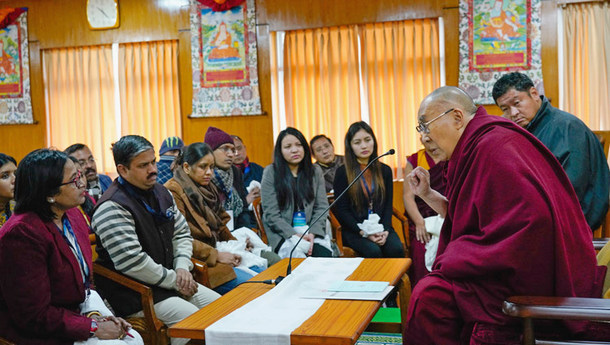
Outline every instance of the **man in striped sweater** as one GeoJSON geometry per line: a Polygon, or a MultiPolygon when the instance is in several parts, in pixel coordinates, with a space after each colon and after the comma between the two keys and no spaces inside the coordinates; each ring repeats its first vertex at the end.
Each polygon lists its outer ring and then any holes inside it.
{"type": "MultiPolygon", "coordinates": [[[[154,306],[157,317],[168,326],[175,324],[219,297],[217,293],[195,282],[191,273],[192,238],[187,224],[182,214],[178,211],[170,192],[164,187],[156,182],[157,170],[155,163],[155,152],[151,143],[141,136],[129,135],[122,138],[112,146],[113,154],[119,176],[104,194],[96,206],[92,221],[92,226],[97,238],[98,263],[110,268],[150,286],[153,291],[154,306]]],[[[96,277],[96,285],[101,294],[107,299],[118,315],[125,316],[143,315],[139,294],[101,277],[96,277]]],[[[172,339],[172,345],[186,343],[189,339],[172,339]]]]}

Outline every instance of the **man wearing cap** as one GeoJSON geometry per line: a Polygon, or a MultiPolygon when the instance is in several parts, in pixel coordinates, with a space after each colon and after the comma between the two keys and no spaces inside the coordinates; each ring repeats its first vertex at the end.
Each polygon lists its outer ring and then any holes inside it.
{"type": "Polygon", "coordinates": [[[183,140],[176,136],[172,136],[163,140],[159,153],[160,157],[157,163],[157,168],[158,172],[157,179],[157,183],[163,184],[173,177],[172,165],[175,158],[179,154],[180,150],[184,145],[183,140]]]}
{"type": "Polygon", "coordinates": [[[100,198],[101,194],[106,191],[113,181],[109,176],[102,174],[98,174],[95,160],[89,148],[85,145],[81,143],[77,143],[70,146],[64,150],[66,154],[77,159],[81,167],[83,168],[83,172],[87,180],[87,191],[96,201],[100,198]]]}
{"type": "Polygon", "coordinates": [[[212,181],[218,189],[221,201],[225,209],[232,217],[234,230],[241,227],[256,228],[257,226],[253,216],[248,209],[249,204],[246,198],[247,194],[240,169],[233,165],[233,160],[236,154],[236,151],[233,138],[225,132],[220,129],[213,127],[209,127],[205,135],[204,142],[210,146],[214,152],[215,163],[214,174],[212,181]]]}

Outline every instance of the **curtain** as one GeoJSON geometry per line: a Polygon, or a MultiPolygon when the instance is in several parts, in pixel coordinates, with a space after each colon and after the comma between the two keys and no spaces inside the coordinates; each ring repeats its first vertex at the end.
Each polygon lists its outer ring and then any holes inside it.
{"type": "Polygon", "coordinates": [[[181,137],[181,127],[178,70],[178,44],[176,40],[164,41],[129,43],[119,44],[119,53],[118,66],[121,118],[121,135],[136,134],[147,138],[154,146],[158,153],[163,138],[176,135],[181,137]]]}
{"type": "Polygon", "coordinates": [[[610,130],[610,33],[610,4],[606,2],[597,2],[595,3],[569,4],[564,7],[562,12],[564,27],[563,38],[564,42],[563,57],[564,55],[563,76],[564,95],[560,107],[564,110],[579,117],[593,130],[610,130]]]}
{"type": "Polygon", "coordinates": [[[83,143],[89,147],[97,161],[97,167],[99,172],[115,171],[110,145],[116,139],[115,132],[115,117],[113,87],[112,51],[110,45],[69,48],[49,49],[43,51],[43,74],[45,89],[45,97],[47,124],[47,138],[49,146],[62,150],[74,143],[83,143]]]}
{"type": "Polygon", "coordinates": [[[284,89],[273,90],[274,106],[282,91],[285,103],[286,125],[298,128],[308,139],[323,132],[333,140],[336,153],[343,154],[345,133],[351,123],[362,120],[370,124],[378,138],[379,155],[394,147],[398,153],[394,156],[382,160],[392,167],[397,178],[402,178],[406,156],[419,149],[419,136],[415,129],[417,122],[416,116],[421,100],[429,93],[441,85],[439,29],[438,19],[414,20],[291,31],[285,32],[284,47],[277,47],[275,39],[271,41],[272,57],[283,48],[283,71],[278,70],[279,61],[271,60],[272,81],[276,74],[283,72],[284,89]]]}
{"type": "Polygon", "coordinates": [[[360,27],[362,42],[362,67],[363,83],[369,107],[370,124],[376,135],[380,154],[394,147],[396,155],[384,158],[384,162],[395,169],[395,176],[402,178],[403,172],[402,168],[406,163],[406,156],[418,150],[420,145],[419,135],[415,129],[417,125],[417,113],[420,103],[426,95],[441,86],[438,19],[421,19],[404,21],[367,24],[360,27]]]}
{"type": "Polygon", "coordinates": [[[358,54],[357,27],[336,27],[294,31],[286,32],[284,44],[284,81],[286,124],[299,129],[308,140],[318,134],[325,134],[332,139],[337,153],[344,152],[343,140],[348,127],[353,122],[360,120],[360,91],[358,65],[358,54]]]}

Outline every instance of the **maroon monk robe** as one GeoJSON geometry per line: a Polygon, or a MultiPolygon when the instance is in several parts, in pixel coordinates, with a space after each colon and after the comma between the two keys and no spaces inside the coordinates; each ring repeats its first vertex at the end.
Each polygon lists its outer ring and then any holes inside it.
{"type": "MultiPolygon", "coordinates": [[[[507,297],[515,295],[600,297],[606,267],[597,267],[592,242],[592,236],[572,187],[560,164],[546,147],[531,134],[511,122],[501,118],[487,115],[481,106],[459,140],[447,167],[447,186],[448,210],[441,233],[438,252],[432,273],[420,281],[413,292],[404,336],[410,344],[451,344],[468,343],[471,330],[474,324],[473,340],[478,330],[491,326],[492,330],[482,330],[485,336],[493,338],[494,326],[507,325],[506,330],[518,322],[501,313],[501,304],[507,297]]],[[[496,338],[507,340],[505,333],[496,338]]]]}

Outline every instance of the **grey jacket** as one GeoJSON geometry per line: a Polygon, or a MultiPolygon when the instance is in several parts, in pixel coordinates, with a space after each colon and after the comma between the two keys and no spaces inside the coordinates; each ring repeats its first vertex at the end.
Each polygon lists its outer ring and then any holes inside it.
{"type": "MultiPolygon", "coordinates": [[[[297,233],[293,230],[292,223],[294,203],[291,197],[289,204],[281,211],[279,206],[275,186],[275,180],[273,166],[269,165],[264,169],[261,186],[261,199],[263,211],[263,222],[270,246],[275,251],[282,238],[287,239],[297,233]]],[[[315,174],[313,183],[314,191],[314,199],[310,202],[304,204],[307,225],[328,207],[328,202],[322,170],[319,166],[314,165],[315,174]]],[[[309,231],[317,236],[325,236],[325,218],[327,215],[322,217],[309,231]]]]}

